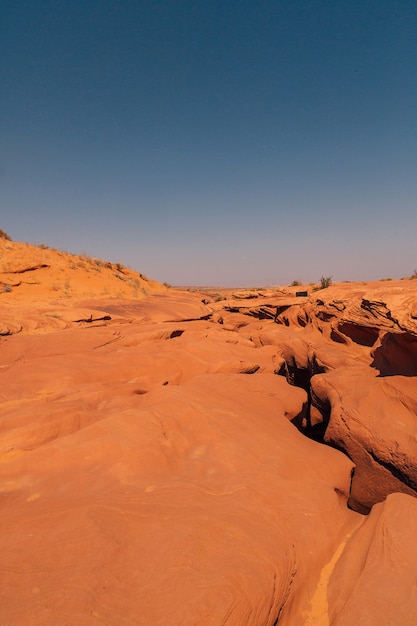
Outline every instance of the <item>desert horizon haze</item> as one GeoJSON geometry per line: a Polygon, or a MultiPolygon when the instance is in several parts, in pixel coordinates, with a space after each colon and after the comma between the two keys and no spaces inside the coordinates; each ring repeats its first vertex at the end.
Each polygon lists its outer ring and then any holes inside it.
{"type": "Polygon", "coordinates": [[[54,626],[58,624],[121,626],[243,626],[350,626],[358,624],[413,626],[417,623],[417,442],[417,279],[323,285],[300,290],[297,285],[263,289],[183,290],[169,288],[117,262],[14,241],[0,228],[0,555],[0,623],[9,626],[54,626]]]}
{"type": "Polygon", "coordinates": [[[394,279],[409,275],[416,266],[417,198],[417,129],[415,115],[417,108],[417,11],[414,1],[354,0],[347,2],[256,2],[245,0],[198,2],[148,2],[77,0],[70,2],[4,0],[0,7],[1,99],[0,205],[1,225],[13,238],[123,263],[161,282],[186,285],[261,285],[288,284],[296,278],[306,283],[331,274],[336,281],[394,279]]]}

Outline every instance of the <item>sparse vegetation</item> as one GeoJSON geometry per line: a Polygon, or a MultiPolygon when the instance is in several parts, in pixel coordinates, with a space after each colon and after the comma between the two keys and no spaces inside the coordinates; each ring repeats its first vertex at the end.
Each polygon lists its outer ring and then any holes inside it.
{"type": "Polygon", "coordinates": [[[381,278],[380,281],[390,281],[394,280],[390,277],[385,277],[387,278],[381,278]]]}
{"type": "Polygon", "coordinates": [[[11,241],[11,237],[3,230],[0,227],[0,239],[4,239],[10,241],[11,241]]]}
{"type": "Polygon", "coordinates": [[[325,289],[329,287],[332,283],[332,277],[330,276],[327,277],[323,276],[320,279],[320,289],[325,289]]]}
{"type": "MultiPolygon", "coordinates": [[[[0,229],[0,242],[3,238],[2,249],[13,249],[21,245],[38,249],[34,256],[38,264],[40,258],[45,258],[47,264],[41,266],[50,268],[50,280],[47,285],[51,291],[56,293],[63,297],[68,298],[74,295],[86,295],[95,290],[96,286],[92,284],[96,276],[110,281],[110,286],[105,286],[103,295],[111,294],[117,297],[123,297],[142,298],[152,292],[154,282],[145,275],[135,271],[121,263],[113,263],[94,256],[90,256],[84,252],[80,254],[69,253],[42,243],[30,243],[24,244],[14,243],[6,232],[0,229]],[[89,282],[89,291],[83,292],[82,286],[84,278],[89,282]],[[62,259],[53,257],[58,254],[62,259]],[[71,279],[68,275],[69,269],[71,273],[71,279]],[[113,284],[118,283],[119,289],[113,284]]],[[[6,285],[4,281],[8,280],[0,274],[0,295],[14,290],[15,284],[6,285]]],[[[2,260],[2,273],[6,273],[10,269],[13,273],[15,269],[15,261],[9,263],[5,254],[2,260]]],[[[171,287],[168,283],[164,283],[166,288],[171,287]]],[[[101,291],[101,281],[97,288],[101,291]]]]}
{"type": "Polygon", "coordinates": [[[410,279],[417,279],[417,269],[414,269],[412,275],[411,274],[410,279]]]}
{"type": "Polygon", "coordinates": [[[172,286],[171,284],[167,282],[163,282],[163,285],[168,288],[171,288],[172,286]]]}
{"type": "Polygon", "coordinates": [[[303,285],[301,284],[303,283],[299,280],[293,280],[290,285],[290,286],[294,287],[303,285]]]}

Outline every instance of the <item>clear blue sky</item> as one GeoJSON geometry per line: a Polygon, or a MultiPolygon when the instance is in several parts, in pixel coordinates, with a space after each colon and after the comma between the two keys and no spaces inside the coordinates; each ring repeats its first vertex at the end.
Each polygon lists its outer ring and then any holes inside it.
{"type": "Polygon", "coordinates": [[[158,280],[174,284],[251,285],[285,284],[296,278],[309,282],[331,274],[335,280],[366,280],[409,275],[417,265],[417,3],[413,0],[117,0],[2,0],[0,11],[0,226],[16,240],[41,243],[122,262],[158,280]]]}

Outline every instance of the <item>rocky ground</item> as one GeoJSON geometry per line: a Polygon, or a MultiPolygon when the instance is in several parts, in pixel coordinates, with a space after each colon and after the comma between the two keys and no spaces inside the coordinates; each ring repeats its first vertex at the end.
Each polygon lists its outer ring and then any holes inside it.
{"type": "Polygon", "coordinates": [[[383,625],[414,626],[417,622],[417,426],[417,280],[338,284],[317,292],[311,287],[237,291],[168,289],[120,265],[0,239],[0,460],[1,526],[0,623],[9,626],[78,625],[213,626],[383,625]],[[307,296],[295,296],[299,289],[308,291],[307,296]]]}

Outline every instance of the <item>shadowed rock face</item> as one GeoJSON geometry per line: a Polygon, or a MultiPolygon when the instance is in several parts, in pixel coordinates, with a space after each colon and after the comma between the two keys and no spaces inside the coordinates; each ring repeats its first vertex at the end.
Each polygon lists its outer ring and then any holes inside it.
{"type": "MultiPolygon", "coordinates": [[[[417,453],[414,435],[417,425],[417,328],[415,312],[416,302],[414,283],[410,281],[388,290],[377,285],[366,293],[356,286],[336,286],[320,292],[320,297],[311,297],[300,304],[287,298],[287,303],[278,303],[276,321],[280,326],[276,333],[268,333],[268,339],[260,335],[260,340],[278,344],[284,362],[278,372],[286,376],[288,382],[306,389],[309,396],[309,408],[307,418],[297,424],[305,434],[345,452],[356,463],[349,506],[362,513],[367,513],[374,503],[384,500],[387,495],[398,491],[413,495],[417,493],[417,453]],[[304,330],[300,333],[300,319],[305,320],[301,326],[304,330]]],[[[264,317],[265,308],[274,306],[271,301],[259,305],[260,317],[264,317]]],[[[257,317],[252,304],[248,314],[257,317]]]]}
{"type": "MultiPolygon", "coordinates": [[[[265,625],[416,624],[417,614],[415,535],[417,530],[415,458],[416,385],[413,371],[415,327],[411,312],[412,290],[403,285],[398,306],[392,292],[361,286],[334,286],[307,299],[280,292],[246,293],[216,303],[209,293],[162,291],[140,299],[104,297],[56,299],[44,284],[39,302],[14,290],[0,294],[0,327],[10,330],[0,340],[0,490],[3,503],[0,539],[2,553],[0,623],[17,625],[74,624],[116,624],[176,626],[192,624],[265,625]]],[[[19,259],[20,267],[33,267],[43,259],[19,259]]]]}
{"type": "Polygon", "coordinates": [[[417,335],[408,332],[400,333],[395,333],[387,332],[382,336],[380,341],[373,351],[372,354],[374,358],[372,365],[379,370],[381,376],[390,376],[399,375],[417,377],[417,335]]]}

